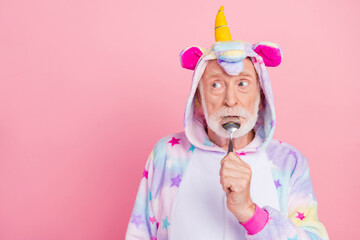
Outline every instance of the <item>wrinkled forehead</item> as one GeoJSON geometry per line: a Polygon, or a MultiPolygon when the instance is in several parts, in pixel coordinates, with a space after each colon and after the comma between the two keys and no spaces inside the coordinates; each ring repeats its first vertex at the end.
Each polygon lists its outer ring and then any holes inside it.
{"type": "MultiPolygon", "coordinates": [[[[202,75],[201,79],[208,79],[217,76],[225,76],[230,77],[230,76],[220,65],[217,60],[218,59],[211,59],[207,61],[206,67],[202,75]]],[[[259,77],[254,65],[250,57],[246,57],[243,61],[243,68],[241,72],[234,76],[238,76],[237,75],[250,77],[258,80],[259,82],[259,77]]]]}

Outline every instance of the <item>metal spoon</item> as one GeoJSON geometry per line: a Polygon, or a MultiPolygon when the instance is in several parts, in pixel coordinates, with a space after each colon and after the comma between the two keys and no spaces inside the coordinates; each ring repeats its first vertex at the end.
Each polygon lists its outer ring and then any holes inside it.
{"type": "Polygon", "coordinates": [[[229,121],[231,122],[227,122],[223,124],[222,125],[223,128],[230,133],[230,139],[228,147],[228,154],[229,152],[233,152],[233,151],[232,134],[237,130],[240,128],[240,124],[241,123],[237,122],[229,121]]]}

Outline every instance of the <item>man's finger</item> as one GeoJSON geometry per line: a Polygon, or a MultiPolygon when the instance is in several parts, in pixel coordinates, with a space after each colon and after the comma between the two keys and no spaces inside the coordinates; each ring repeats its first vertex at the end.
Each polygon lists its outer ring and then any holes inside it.
{"type": "Polygon", "coordinates": [[[243,166],[240,163],[232,160],[227,160],[229,161],[224,161],[222,165],[220,166],[223,168],[231,168],[235,169],[240,168],[243,166]]]}
{"type": "Polygon", "coordinates": [[[231,188],[229,187],[225,187],[223,186],[222,188],[225,193],[230,193],[231,192],[231,188]]]}
{"type": "Polygon", "coordinates": [[[225,177],[237,178],[241,178],[242,174],[246,173],[245,171],[240,169],[234,168],[221,168],[219,172],[220,177],[226,178],[225,177]]]}
{"type": "Polygon", "coordinates": [[[226,160],[232,160],[236,162],[244,162],[238,155],[232,152],[229,153],[221,160],[220,164],[221,164],[226,160]]]}

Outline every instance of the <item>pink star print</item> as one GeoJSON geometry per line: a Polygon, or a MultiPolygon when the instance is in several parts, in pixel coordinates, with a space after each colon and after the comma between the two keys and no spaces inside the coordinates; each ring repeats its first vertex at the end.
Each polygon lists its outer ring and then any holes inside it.
{"type": "Polygon", "coordinates": [[[172,145],[172,147],[176,144],[181,144],[178,142],[182,139],[177,139],[174,137],[171,138],[173,139],[168,142],[169,143],[173,144],[172,145]]]}
{"type": "Polygon", "coordinates": [[[238,153],[236,152],[237,155],[241,156],[242,155],[246,155],[246,153],[242,152],[238,153]]]}
{"type": "Polygon", "coordinates": [[[156,221],[155,217],[152,217],[151,216],[150,221],[153,225],[154,221],[155,223],[156,221]]]}
{"type": "Polygon", "coordinates": [[[148,178],[148,171],[144,170],[143,174],[143,178],[144,176],[147,180],[148,178]]]}
{"type": "Polygon", "coordinates": [[[154,236],[152,236],[151,240],[156,240],[158,239],[154,236]]]}
{"type": "Polygon", "coordinates": [[[299,215],[295,217],[298,218],[301,220],[303,220],[305,218],[304,213],[297,212],[298,214],[299,215]]]}

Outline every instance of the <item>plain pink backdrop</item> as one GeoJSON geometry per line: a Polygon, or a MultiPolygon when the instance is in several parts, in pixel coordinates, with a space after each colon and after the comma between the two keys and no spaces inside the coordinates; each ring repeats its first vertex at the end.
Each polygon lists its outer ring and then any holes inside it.
{"type": "Polygon", "coordinates": [[[280,67],[269,69],[274,94],[277,119],[275,138],[294,145],[309,159],[310,171],[318,204],[318,216],[328,230],[331,239],[360,239],[358,224],[360,195],[359,158],[360,141],[359,112],[360,100],[359,65],[360,45],[359,16],[360,3],[354,0],[338,1],[313,0],[239,1],[188,1],[135,1],[65,0],[49,1],[1,0],[0,5],[0,240],[82,240],[123,239],[147,157],[155,143],[166,135],[183,130],[183,114],[191,83],[192,72],[181,68],[178,55],[182,49],[195,44],[208,48],[214,41],[213,25],[217,10],[223,3],[233,39],[252,42],[271,41],[279,44],[283,50],[284,57],[280,67]]]}

